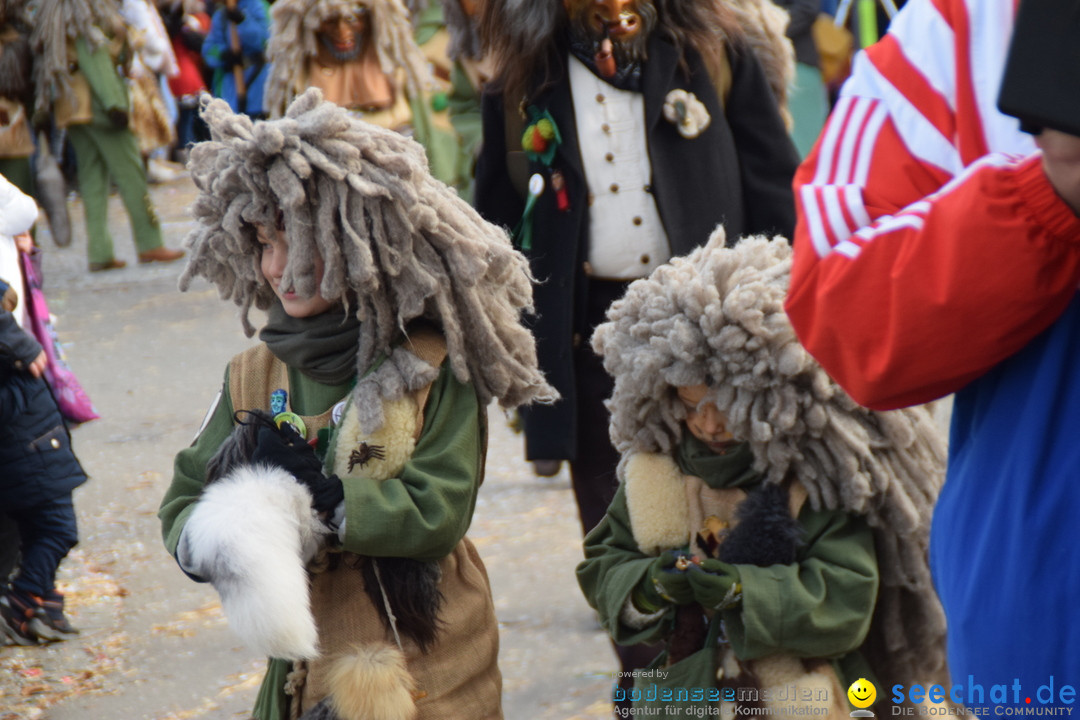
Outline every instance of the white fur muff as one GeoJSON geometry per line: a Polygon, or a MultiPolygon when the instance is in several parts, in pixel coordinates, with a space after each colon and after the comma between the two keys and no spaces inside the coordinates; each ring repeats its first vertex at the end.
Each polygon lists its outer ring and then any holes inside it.
{"type": "Polygon", "coordinates": [[[247,645],[269,657],[296,660],[317,657],[317,630],[311,611],[306,562],[315,554],[328,530],[311,509],[311,492],[285,470],[276,467],[246,465],[237,467],[216,482],[207,485],[185,525],[177,555],[184,570],[209,581],[218,592],[230,627],[247,645]]]}

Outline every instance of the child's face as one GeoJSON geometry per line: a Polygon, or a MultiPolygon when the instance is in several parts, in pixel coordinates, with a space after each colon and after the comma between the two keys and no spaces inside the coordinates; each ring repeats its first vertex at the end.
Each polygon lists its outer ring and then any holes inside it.
{"type": "MultiPolygon", "coordinates": [[[[269,283],[280,300],[285,311],[290,317],[303,318],[316,316],[329,310],[334,304],[317,293],[309,298],[300,297],[292,288],[281,288],[281,280],[288,257],[288,247],[284,233],[281,229],[258,226],[257,232],[261,250],[260,268],[263,275],[269,283]]],[[[315,283],[316,287],[321,283],[324,268],[321,256],[315,255],[315,283]]]]}
{"type": "Polygon", "coordinates": [[[677,387],[678,397],[686,409],[685,425],[692,435],[701,441],[712,451],[717,453],[725,451],[734,440],[734,436],[727,430],[727,417],[711,402],[700,404],[710,389],[706,384],[677,387]]]}

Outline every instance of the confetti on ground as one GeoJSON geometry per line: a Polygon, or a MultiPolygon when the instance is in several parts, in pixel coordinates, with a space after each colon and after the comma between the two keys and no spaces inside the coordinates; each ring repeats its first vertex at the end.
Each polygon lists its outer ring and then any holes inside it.
{"type": "MultiPolygon", "coordinates": [[[[45,710],[67,698],[108,691],[107,676],[121,669],[121,660],[131,640],[125,633],[114,631],[76,636],[64,642],[25,647],[12,646],[0,648],[0,720],[34,720],[45,717],[45,710]]],[[[80,551],[74,550],[65,561],[71,581],[59,584],[59,588],[65,595],[65,610],[76,627],[82,619],[90,616],[112,618],[106,625],[116,628],[121,604],[126,592],[100,563],[90,564],[80,551]]]]}

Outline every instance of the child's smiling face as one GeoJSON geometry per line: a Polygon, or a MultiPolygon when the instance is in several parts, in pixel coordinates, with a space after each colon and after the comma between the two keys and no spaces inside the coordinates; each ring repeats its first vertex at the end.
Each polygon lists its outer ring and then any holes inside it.
{"type": "MultiPolygon", "coordinates": [[[[288,246],[283,229],[260,226],[256,230],[261,252],[260,259],[260,270],[280,300],[287,315],[296,318],[314,317],[328,311],[334,304],[317,293],[311,297],[306,298],[298,295],[293,288],[281,288],[281,280],[288,257],[288,246]]],[[[320,256],[315,256],[315,282],[316,288],[321,283],[323,272],[323,262],[320,256]]]]}
{"type": "Polygon", "coordinates": [[[727,427],[727,417],[711,402],[702,402],[709,391],[708,385],[701,384],[693,386],[683,386],[676,388],[679,399],[686,409],[685,425],[692,435],[702,442],[714,452],[719,453],[728,449],[735,439],[727,427]]]}

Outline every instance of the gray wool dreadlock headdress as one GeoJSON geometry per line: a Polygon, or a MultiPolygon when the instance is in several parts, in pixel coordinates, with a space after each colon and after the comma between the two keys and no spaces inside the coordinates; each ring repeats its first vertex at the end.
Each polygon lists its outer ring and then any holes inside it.
{"type": "Polygon", "coordinates": [[[752,448],[755,466],[771,484],[793,478],[805,486],[812,508],[840,509],[866,517],[874,531],[882,581],[874,621],[865,650],[879,676],[894,682],[923,681],[944,671],[944,616],[933,587],[926,558],[931,511],[944,478],[945,444],[928,410],[920,407],[881,413],[860,407],[838,386],[800,344],[782,307],[790,278],[791,250],[785,239],[747,238],[726,249],[723,229],[717,229],[706,246],[656,269],[648,278],[632,282],[624,297],[613,304],[591,340],[616,384],[609,402],[612,441],[625,458],[636,452],[670,453],[680,440],[685,412],[675,387],[705,384],[711,389],[706,398],[725,414],[729,431],[752,448]]]}
{"type": "Polygon", "coordinates": [[[31,38],[31,43],[36,59],[34,72],[36,89],[36,109],[47,113],[53,100],[65,94],[69,99],[74,99],[74,92],[70,84],[70,71],[68,53],[68,43],[84,37],[92,52],[108,40],[107,35],[122,31],[124,24],[118,10],[118,3],[108,0],[38,0],[34,14],[34,26],[31,38]]]}
{"type": "Polygon", "coordinates": [[[473,384],[483,404],[496,397],[505,408],[556,397],[537,367],[534,339],[519,320],[532,306],[532,284],[527,262],[512,246],[505,231],[485,221],[450,188],[430,176],[422,146],[399,134],[350,117],[346,110],[323,100],[319,89],[311,89],[295,100],[282,119],[255,123],[220,100],[210,101],[202,111],[213,139],[193,147],[189,167],[200,192],[192,208],[198,227],[186,238],[191,258],[178,283],[186,291],[194,277],[204,277],[242,308],[242,322],[249,337],[255,331],[247,317],[251,306],[267,309],[275,295],[261,273],[256,225],[274,227],[280,210],[290,251],[281,282],[307,298],[316,293],[354,309],[360,324],[357,375],[362,378],[382,353],[390,357],[355,390],[362,428],[378,428],[382,421],[381,400],[390,400],[430,383],[434,374],[418,373],[410,354],[393,346],[413,319],[434,321],[445,337],[450,365],[457,379],[473,384]],[[314,285],[316,254],[325,262],[320,287],[314,285]]]}
{"type": "Polygon", "coordinates": [[[272,27],[266,55],[272,67],[265,86],[265,109],[271,117],[281,117],[289,103],[308,88],[306,70],[308,63],[318,52],[317,30],[325,20],[359,4],[369,9],[377,55],[383,72],[393,78],[398,70],[404,71],[406,90],[414,97],[433,86],[434,82],[428,62],[415,40],[408,10],[401,0],[276,0],[271,9],[272,27]]]}

